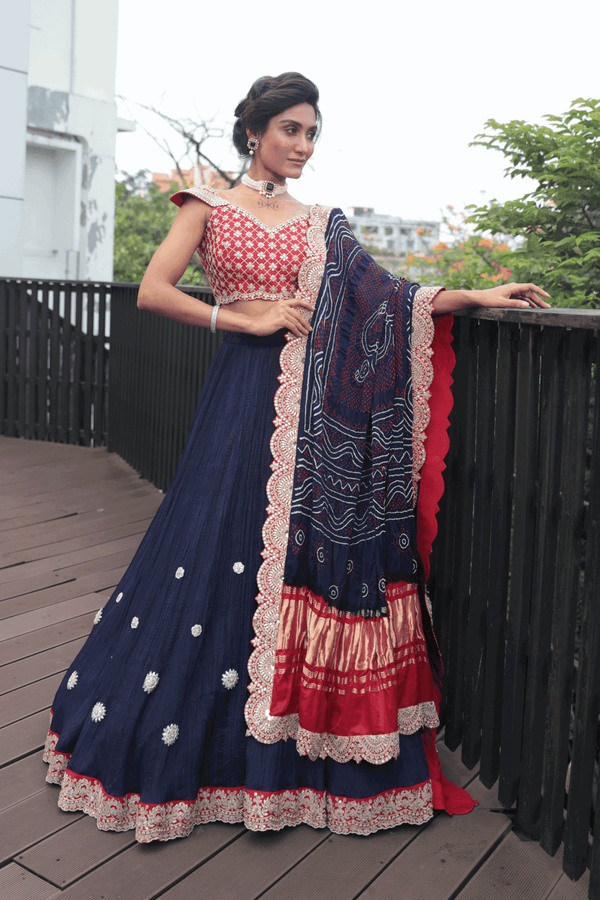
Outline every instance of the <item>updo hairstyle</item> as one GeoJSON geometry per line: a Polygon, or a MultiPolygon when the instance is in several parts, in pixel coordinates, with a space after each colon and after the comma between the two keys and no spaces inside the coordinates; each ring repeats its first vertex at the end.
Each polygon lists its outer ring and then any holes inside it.
{"type": "Polygon", "coordinates": [[[309,103],[314,109],[318,127],[322,121],[318,105],[319,91],[314,83],[299,73],[295,72],[286,72],[276,77],[266,76],[257,79],[251,87],[246,97],[236,106],[235,113],[237,119],[233,128],[233,143],[239,154],[244,157],[249,157],[247,129],[253,134],[261,135],[267,130],[270,119],[291,107],[303,103],[309,103]]]}

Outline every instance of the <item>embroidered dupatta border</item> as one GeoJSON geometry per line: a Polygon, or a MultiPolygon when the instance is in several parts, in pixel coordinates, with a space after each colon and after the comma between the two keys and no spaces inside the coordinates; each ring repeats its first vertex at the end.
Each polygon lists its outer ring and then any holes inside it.
{"type": "MultiPolygon", "coordinates": [[[[248,666],[251,682],[245,711],[248,733],[266,745],[290,738],[296,739],[298,752],[313,758],[328,756],[339,762],[355,759],[381,764],[399,755],[399,732],[413,733],[421,728],[436,728],[438,721],[436,705],[432,701],[398,710],[398,729],[388,734],[342,736],[314,733],[300,727],[298,714],[272,716],[270,711],[288,534],[306,345],[306,338],[296,338],[288,334],[280,359],[281,366],[280,385],[275,396],[275,430],[271,443],[273,457],[272,472],[267,485],[267,517],[263,530],[263,561],[257,577],[259,591],[253,623],[255,636],[248,666]]],[[[432,316],[433,300],[441,288],[420,288],[415,295],[412,320],[411,359],[414,413],[413,440],[413,480],[415,487],[426,459],[424,444],[430,422],[429,400],[434,371],[431,346],[435,332],[432,316]]],[[[312,214],[307,237],[309,251],[299,275],[299,292],[305,298],[314,304],[318,295],[326,261],[325,233],[330,211],[321,207],[312,214]]]]}

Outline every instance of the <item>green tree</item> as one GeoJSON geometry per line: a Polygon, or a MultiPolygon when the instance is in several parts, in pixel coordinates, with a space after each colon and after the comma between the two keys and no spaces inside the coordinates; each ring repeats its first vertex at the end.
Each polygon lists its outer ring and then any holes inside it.
{"type": "MultiPolygon", "coordinates": [[[[147,170],[141,170],[136,175],[125,174],[116,184],[114,264],[114,281],[139,283],[155,250],[167,235],[177,209],[169,200],[169,194],[160,192],[159,187],[149,179],[147,170]]],[[[195,257],[188,266],[181,280],[182,284],[206,284],[206,279],[195,257]]],[[[173,191],[178,189],[174,183],[173,191]]]]}
{"type": "MultiPolygon", "coordinates": [[[[446,231],[452,235],[449,243],[441,242],[431,247],[428,252],[410,253],[399,268],[398,274],[425,285],[430,284],[442,284],[449,290],[465,288],[470,289],[483,289],[488,288],[499,282],[513,280],[513,273],[507,265],[512,256],[507,239],[495,240],[479,235],[474,235],[468,224],[468,218],[465,213],[457,214],[452,206],[448,206],[441,217],[446,231]]],[[[418,229],[417,234],[426,230],[418,229]]]]}
{"type": "Polygon", "coordinates": [[[553,305],[573,307],[600,307],[600,100],[578,98],[565,114],[545,116],[549,125],[531,125],[519,120],[501,124],[492,119],[486,122],[487,134],[478,135],[472,144],[502,151],[509,162],[505,173],[512,178],[527,177],[537,182],[533,190],[521,198],[501,204],[495,201],[485,206],[473,207],[469,219],[478,232],[506,235],[521,238],[518,244],[504,259],[504,264],[512,270],[512,280],[533,281],[541,284],[550,292],[553,305]]]}

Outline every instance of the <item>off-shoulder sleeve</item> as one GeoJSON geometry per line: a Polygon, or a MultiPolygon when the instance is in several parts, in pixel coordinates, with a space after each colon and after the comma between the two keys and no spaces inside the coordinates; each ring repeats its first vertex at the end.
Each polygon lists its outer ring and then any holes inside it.
{"type": "Polygon", "coordinates": [[[214,188],[204,185],[203,186],[190,188],[176,192],[169,199],[180,208],[182,206],[184,197],[188,195],[195,197],[212,207],[227,205],[227,201],[222,198],[214,188]]]}

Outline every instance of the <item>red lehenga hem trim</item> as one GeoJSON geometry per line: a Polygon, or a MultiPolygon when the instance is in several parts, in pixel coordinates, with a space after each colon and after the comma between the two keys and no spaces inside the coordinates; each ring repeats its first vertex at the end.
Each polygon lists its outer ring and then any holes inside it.
{"type": "Polygon", "coordinates": [[[123,831],[135,829],[137,842],[165,841],[188,836],[196,825],[218,821],[232,824],[242,823],[252,831],[280,830],[285,827],[307,824],[316,828],[328,827],[333,833],[366,835],[402,824],[421,825],[433,816],[432,787],[430,780],[414,786],[389,790],[368,798],[356,799],[333,795],[310,788],[302,788],[273,792],[257,791],[242,787],[226,788],[201,788],[195,800],[151,804],[141,803],[139,794],[131,793],[119,798],[108,795],[97,779],[77,774],[68,769],[70,755],[55,750],[59,735],[49,731],[43,758],[50,766],[46,781],[61,785],[58,805],[64,811],[80,811],[96,818],[99,830],[123,831]]]}

